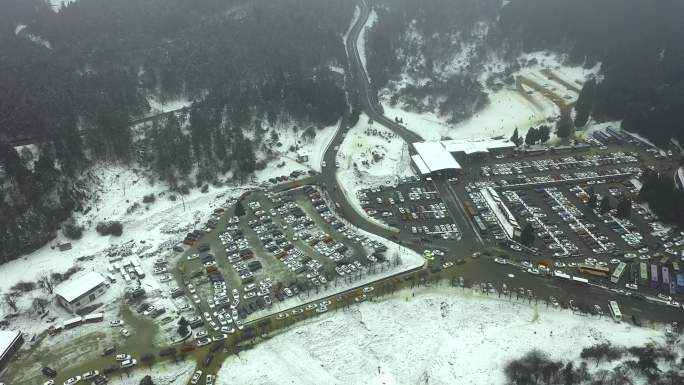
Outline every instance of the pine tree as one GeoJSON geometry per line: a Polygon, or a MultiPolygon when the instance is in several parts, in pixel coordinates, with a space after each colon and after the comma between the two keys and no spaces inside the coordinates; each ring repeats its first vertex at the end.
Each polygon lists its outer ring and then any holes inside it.
{"type": "Polygon", "coordinates": [[[617,206],[617,216],[621,217],[622,218],[630,218],[631,214],[631,199],[627,198],[628,197],[623,197],[620,201],[617,206]]]}
{"type": "Polygon", "coordinates": [[[568,116],[563,115],[562,114],[560,118],[557,122],[556,125],[556,134],[561,138],[566,139],[570,136],[571,130],[571,121],[568,116]]]}
{"type": "Polygon", "coordinates": [[[521,233],[521,241],[524,245],[529,246],[533,244],[535,238],[534,231],[533,227],[528,223],[523,229],[521,233]]]}
{"type": "Polygon", "coordinates": [[[516,146],[520,146],[520,145],[522,142],[518,132],[518,128],[516,127],[513,134],[510,139],[512,142],[516,144],[516,146]]]}
{"type": "Polygon", "coordinates": [[[575,107],[576,114],[575,119],[575,126],[579,127],[583,127],[587,123],[589,115],[593,106],[596,90],[596,81],[594,77],[584,84],[577,101],[575,107]]]}
{"type": "Polygon", "coordinates": [[[534,144],[538,140],[539,134],[538,130],[533,127],[530,127],[526,134],[525,139],[525,144],[529,146],[534,144]]]}
{"type": "Polygon", "coordinates": [[[546,125],[541,125],[538,130],[539,134],[539,140],[542,144],[547,142],[550,138],[550,127],[546,125]]]}
{"type": "Polygon", "coordinates": [[[609,196],[606,196],[602,198],[600,205],[600,211],[603,215],[604,214],[611,210],[611,207],[610,200],[609,196]]]}

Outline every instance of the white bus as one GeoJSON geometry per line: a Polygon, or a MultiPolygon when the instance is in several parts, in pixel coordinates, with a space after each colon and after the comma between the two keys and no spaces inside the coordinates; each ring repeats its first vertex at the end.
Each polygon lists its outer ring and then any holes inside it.
{"type": "Polygon", "coordinates": [[[626,263],[622,262],[621,261],[613,272],[611,276],[611,282],[614,283],[618,283],[623,273],[626,266],[626,263]]]}
{"type": "Polygon", "coordinates": [[[613,318],[615,322],[621,322],[622,316],[621,312],[618,305],[616,301],[610,301],[609,304],[609,308],[611,315],[613,318]]]}

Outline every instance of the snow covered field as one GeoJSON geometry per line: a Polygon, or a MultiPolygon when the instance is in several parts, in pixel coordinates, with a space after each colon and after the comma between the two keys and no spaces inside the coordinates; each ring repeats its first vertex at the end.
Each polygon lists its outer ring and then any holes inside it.
{"type": "Polygon", "coordinates": [[[299,127],[295,124],[290,123],[288,124],[281,124],[270,128],[264,140],[264,147],[272,152],[272,155],[275,168],[280,161],[285,161],[286,164],[281,171],[273,170],[274,167],[269,167],[256,175],[260,178],[259,179],[266,180],[272,176],[267,176],[268,172],[278,175],[289,174],[292,170],[306,168],[321,172],[321,164],[325,151],[335,135],[339,127],[339,123],[327,127],[323,127],[319,129],[314,127],[299,127]],[[297,159],[298,154],[306,155],[308,160],[299,162],[297,159]],[[288,166],[289,160],[298,163],[288,166]],[[311,132],[315,136],[310,136],[311,132]]]}
{"type": "MultiPolygon", "coordinates": [[[[392,119],[396,117],[402,118],[407,128],[417,133],[427,140],[439,140],[445,138],[457,139],[499,135],[510,136],[517,127],[522,136],[531,127],[536,127],[545,123],[553,126],[553,122],[560,114],[559,107],[537,92],[521,95],[512,85],[496,91],[487,89],[490,101],[489,105],[471,117],[456,124],[447,123],[447,118],[433,113],[415,113],[399,105],[391,107],[387,91],[382,96],[385,115],[392,119]]],[[[535,52],[521,56],[518,60],[526,64],[512,76],[523,76],[547,88],[570,102],[576,100],[578,93],[576,89],[572,89],[556,80],[550,78],[543,71],[548,71],[575,88],[580,89],[585,81],[599,72],[600,64],[591,69],[562,65],[563,57],[543,52],[535,52]]],[[[482,83],[488,77],[505,70],[505,66],[496,60],[484,66],[488,69],[480,77],[482,83]]],[[[403,76],[402,83],[411,83],[410,79],[403,76]]],[[[407,84],[396,84],[399,90],[407,84]]]]}
{"type": "MultiPolygon", "coordinates": [[[[145,270],[150,272],[155,259],[169,254],[170,247],[177,243],[187,231],[198,228],[208,219],[214,208],[225,202],[229,197],[236,196],[254,185],[211,187],[206,194],[196,189],[183,196],[169,192],[167,184],[159,182],[153,184],[140,172],[126,167],[109,165],[90,170],[92,184],[91,191],[92,197],[86,202],[87,214],[77,214],[76,220],[85,227],[82,238],[78,240],[68,240],[60,234],[48,244],[34,252],[2,265],[1,270],[3,279],[0,283],[0,292],[6,293],[19,281],[36,282],[40,276],[63,272],[77,265],[81,270],[72,277],[77,277],[88,271],[95,271],[106,277],[109,264],[108,254],[129,254],[133,256],[149,256],[140,259],[145,270]],[[99,221],[119,220],[123,226],[123,233],[121,237],[100,235],[94,230],[99,221]],[[67,241],[71,242],[72,249],[60,252],[55,245],[67,241]],[[152,194],[157,199],[152,203],[143,203],[143,197],[152,194]],[[171,200],[172,194],[177,199],[171,200]]],[[[18,302],[20,316],[10,320],[10,329],[18,329],[30,334],[38,334],[51,326],[32,313],[31,303],[34,297],[40,296],[52,301],[48,307],[51,316],[57,316],[57,324],[72,316],[53,301],[53,296],[38,288],[19,297],[18,302]]],[[[123,294],[124,281],[118,274],[118,281],[110,287],[102,299],[102,303],[115,305],[116,300],[123,294]]],[[[161,287],[156,276],[149,274],[141,283],[146,290],[155,291],[161,287]]],[[[118,312],[116,306],[107,306],[105,317],[113,318],[118,312]]]]}
{"type": "Polygon", "coordinates": [[[294,326],[290,330],[227,360],[218,374],[219,384],[249,383],[253,385],[288,384],[500,384],[504,382],[503,366],[511,359],[518,358],[531,349],[539,349],[549,354],[551,359],[578,360],[582,348],[610,340],[614,345],[631,346],[663,341],[662,332],[645,328],[635,328],[625,324],[616,324],[610,320],[576,316],[565,310],[548,309],[543,305],[537,306],[471,294],[469,289],[439,287],[418,292],[414,298],[408,289],[377,303],[365,303],[347,310],[328,314],[294,326]]]}
{"type": "MultiPolygon", "coordinates": [[[[356,192],[370,187],[382,185],[396,185],[402,177],[414,175],[410,165],[410,158],[407,145],[403,140],[390,130],[378,124],[368,124],[369,119],[367,115],[361,114],[358,123],[348,131],[337,154],[338,167],[337,176],[340,186],[348,199],[359,212],[366,215],[361,207],[356,192]]],[[[370,220],[382,226],[388,226],[382,222],[368,216],[370,220]]]]}
{"type": "Polygon", "coordinates": [[[410,112],[397,107],[393,107],[383,101],[383,107],[386,115],[392,119],[398,117],[402,119],[406,127],[420,135],[426,140],[440,140],[446,138],[457,139],[504,135],[508,138],[517,126],[523,135],[529,127],[542,125],[548,118],[558,116],[558,108],[546,99],[542,98],[537,102],[543,107],[538,108],[515,91],[505,89],[490,95],[490,105],[463,122],[456,124],[447,123],[445,118],[432,113],[420,113],[410,112]]]}

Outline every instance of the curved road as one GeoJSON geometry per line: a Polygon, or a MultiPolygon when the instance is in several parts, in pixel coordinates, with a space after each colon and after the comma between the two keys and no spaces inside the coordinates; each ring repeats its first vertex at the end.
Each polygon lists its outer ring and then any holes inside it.
{"type": "MultiPolygon", "coordinates": [[[[537,297],[542,298],[546,295],[553,295],[566,302],[571,299],[579,303],[601,304],[604,308],[609,300],[619,300],[624,313],[649,319],[667,322],[682,317],[682,309],[639,300],[601,288],[556,280],[535,277],[510,266],[503,266],[490,262],[481,261],[477,263],[468,263],[461,267],[464,278],[478,282],[508,283],[509,287],[524,287],[532,289],[537,297]]],[[[370,9],[366,0],[359,0],[360,15],[347,38],[346,44],[353,84],[359,92],[363,111],[373,120],[393,131],[409,144],[422,141],[421,136],[384,116],[382,107],[379,103],[360,58],[357,42],[370,14],[370,9]]],[[[331,198],[340,205],[340,213],[353,224],[365,230],[384,237],[396,239],[396,234],[374,224],[354,210],[340,191],[335,176],[335,162],[336,148],[343,140],[348,129],[346,115],[341,124],[340,129],[324,155],[326,165],[322,173],[325,189],[331,198]]],[[[445,177],[433,177],[435,186],[439,191],[462,232],[464,237],[473,237],[482,240],[466,214],[459,198],[445,177]]],[[[465,247],[453,251],[458,258],[470,255],[472,251],[465,247]]],[[[404,242],[406,246],[420,251],[423,247],[404,242]]]]}

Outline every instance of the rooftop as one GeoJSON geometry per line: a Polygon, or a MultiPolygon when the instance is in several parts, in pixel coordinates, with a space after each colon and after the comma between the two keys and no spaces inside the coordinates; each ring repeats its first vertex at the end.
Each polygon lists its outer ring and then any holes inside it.
{"type": "Polygon", "coordinates": [[[430,173],[429,169],[423,160],[420,156],[421,155],[412,155],[411,158],[421,175],[425,175],[430,173]]]}
{"type": "Polygon", "coordinates": [[[80,297],[99,285],[105,282],[105,279],[99,274],[95,272],[89,272],[79,277],[71,280],[62,284],[55,289],[55,293],[65,299],[68,303],[80,297]]]}
{"type": "Polygon", "coordinates": [[[0,359],[4,358],[8,350],[12,345],[15,340],[19,337],[20,333],[19,331],[0,331],[0,359]]]}
{"type": "Polygon", "coordinates": [[[484,152],[488,152],[493,149],[511,148],[516,146],[515,144],[509,140],[504,138],[493,138],[485,137],[483,138],[457,139],[458,140],[446,140],[441,142],[446,149],[448,151],[452,153],[457,152],[463,152],[466,154],[470,154],[484,152]]]}
{"type": "Polygon", "coordinates": [[[447,149],[442,144],[442,142],[435,141],[433,142],[420,142],[412,143],[417,153],[423,161],[426,167],[432,172],[451,169],[461,169],[460,165],[447,149]]]}

